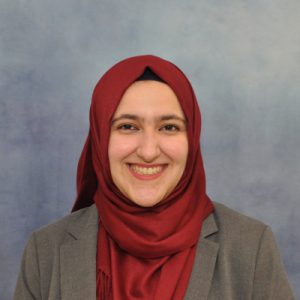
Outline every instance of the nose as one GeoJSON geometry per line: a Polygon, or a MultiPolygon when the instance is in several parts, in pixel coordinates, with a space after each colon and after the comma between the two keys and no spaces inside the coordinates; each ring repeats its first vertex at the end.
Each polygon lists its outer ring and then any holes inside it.
{"type": "Polygon", "coordinates": [[[140,137],[138,147],[136,152],[138,157],[140,157],[143,161],[147,162],[151,162],[155,160],[160,154],[161,152],[159,142],[159,140],[155,133],[156,132],[147,132],[145,131],[140,137]]]}

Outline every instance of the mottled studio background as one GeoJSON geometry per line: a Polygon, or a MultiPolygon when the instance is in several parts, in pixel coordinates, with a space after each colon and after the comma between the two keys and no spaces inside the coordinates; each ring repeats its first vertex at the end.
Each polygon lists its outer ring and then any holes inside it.
{"type": "Polygon", "coordinates": [[[88,108],[93,87],[105,70],[119,60],[132,55],[153,53],[170,60],[180,66],[190,79],[196,91],[203,115],[203,130],[202,141],[207,177],[207,189],[212,198],[269,224],[274,230],[287,272],[297,296],[300,297],[300,216],[300,70],[300,0],[246,1],[238,0],[208,1],[200,0],[186,1],[179,0],[159,1],[106,1],[0,0],[0,230],[0,300],[11,299],[25,242],[32,230],[69,213],[75,194],[75,174],[77,161],[88,129],[88,108]]]}

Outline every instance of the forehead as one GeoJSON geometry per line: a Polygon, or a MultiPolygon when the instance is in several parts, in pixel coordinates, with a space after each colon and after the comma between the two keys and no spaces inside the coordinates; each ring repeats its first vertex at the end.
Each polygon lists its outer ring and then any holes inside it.
{"type": "Polygon", "coordinates": [[[154,114],[155,113],[160,114],[169,113],[175,113],[182,117],[185,117],[178,99],[174,92],[167,84],[160,82],[152,80],[146,80],[144,81],[139,81],[135,82],[125,91],[115,112],[115,115],[123,113],[130,113],[146,115],[154,114]]]}

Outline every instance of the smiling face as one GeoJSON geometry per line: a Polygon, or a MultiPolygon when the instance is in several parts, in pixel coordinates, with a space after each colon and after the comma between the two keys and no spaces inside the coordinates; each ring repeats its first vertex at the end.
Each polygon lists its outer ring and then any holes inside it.
{"type": "Polygon", "coordinates": [[[186,119],[176,96],[172,89],[162,82],[149,80],[135,82],[126,90],[112,119],[111,130],[108,151],[110,169],[113,181],[122,194],[139,206],[150,207],[160,202],[174,190],[184,171],[188,153],[188,142],[186,128],[186,119]]]}

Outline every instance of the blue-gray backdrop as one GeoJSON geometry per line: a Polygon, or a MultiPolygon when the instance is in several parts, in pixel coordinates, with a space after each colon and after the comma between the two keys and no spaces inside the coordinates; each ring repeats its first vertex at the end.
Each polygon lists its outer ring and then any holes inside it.
{"type": "Polygon", "coordinates": [[[68,213],[75,197],[75,175],[78,158],[88,130],[88,108],[93,87],[103,72],[119,60],[132,55],[152,53],[170,60],[179,65],[191,80],[197,94],[203,116],[202,142],[207,178],[207,191],[212,198],[271,225],[276,236],[286,269],[297,296],[300,297],[300,238],[299,234],[300,192],[300,70],[300,2],[296,0],[256,0],[192,1],[172,0],[159,1],[121,0],[117,1],[17,0],[0,0],[0,153],[1,157],[0,190],[0,299],[11,299],[25,242],[31,231],[68,213]]]}

